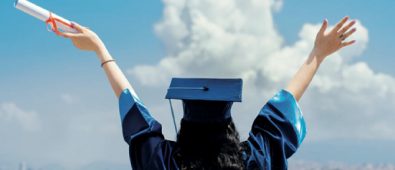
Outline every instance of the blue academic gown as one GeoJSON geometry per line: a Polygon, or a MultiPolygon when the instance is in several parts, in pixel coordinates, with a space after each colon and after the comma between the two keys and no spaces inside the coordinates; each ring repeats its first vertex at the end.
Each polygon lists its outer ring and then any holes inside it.
{"type": "MultiPolygon", "coordinates": [[[[287,160],[297,149],[304,139],[306,132],[305,122],[298,104],[293,95],[285,90],[281,90],[265,104],[254,121],[247,141],[246,142],[249,148],[249,152],[242,153],[246,169],[278,170],[287,169],[287,160]]],[[[125,89],[121,95],[119,101],[120,112],[124,139],[129,145],[130,160],[134,170],[147,169],[152,170],[179,169],[177,164],[174,158],[175,142],[164,139],[160,123],[153,118],[145,106],[137,96],[128,89],[125,89]]]]}

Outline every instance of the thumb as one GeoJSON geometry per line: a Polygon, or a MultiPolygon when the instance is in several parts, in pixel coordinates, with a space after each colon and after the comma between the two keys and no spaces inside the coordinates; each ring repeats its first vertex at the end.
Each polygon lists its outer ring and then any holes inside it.
{"type": "Polygon", "coordinates": [[[78,36],[80,34],[78,33],[73,33],[63,32],[59,32],[59,36],[62,36],[66,38],[74,38],[78,36]]]}

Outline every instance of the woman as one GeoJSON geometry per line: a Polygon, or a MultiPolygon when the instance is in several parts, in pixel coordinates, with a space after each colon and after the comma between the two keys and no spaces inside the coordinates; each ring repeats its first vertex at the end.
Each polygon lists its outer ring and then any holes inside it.
{"type": "MultiPolygon", "coordinates": [[[[87,28],[74,24],[79,33],[61,33],[65,38],[70,38],[76,47],[82,50],[95,51],[115,94],[119,99],[122,121],[123,133],[125,140],[130,146],[130,158],[133,169],[287,169],[287,160],[296,150],[303,140],[305,133],[305,129],[303,117],[297,103],[300,99],[312,80],[321,63],[331,54],[356,42],[354,41],[344,41],[355,32],[355,28],[351,29],[355,21],[347,23],[348,17],[344,17],[332,30],[327,31],[328,23],[325,19],[316,37],[314,47],[306,61],[299,69],[286,88],[275,95],[261,110],[254,122],[248,140],[244,142],[240,142],[236,129],[231,118],[218,122],[196,122],[185,119],[185,114],[181,124],[181,128],[178,135],[177,142],[168,141],[164,139],[161,130],[161,125],[151,117],[148,111],[137,96],[132,87],[106,48],[104,44],[96,34],[87,28]]],[[[198,101],[201,106],[208,110],[203,111],[221,110],[226,112],[230,110],[229,103],[217,103],[213,105],[204,101],[198,101]]],[[[184,100],[184,113],[189,108],[184,100]]]]}

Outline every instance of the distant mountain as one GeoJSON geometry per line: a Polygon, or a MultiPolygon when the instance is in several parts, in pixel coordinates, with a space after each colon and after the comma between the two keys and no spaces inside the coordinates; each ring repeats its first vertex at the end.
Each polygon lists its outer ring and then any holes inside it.
{"type": "Polygon", "coordinates": [[[395,165],[391,164],[373,164],[369,163],[361,164],[354,164],[356,165],[336,162],[322,163],[313,162],[301,161],[291,161],[289,165],[289,170],[395,170],[395,165]]]}
{"type": "MultiPolygon", "coordinates": [[[[27,165],[23,167],[23,170],[131,170],[131,168],[129,164],[118,164],[109,162],[97,161],[81,167],[82,168],[72,169],[66,168],[63,166],[59,164],[50,164],[40,167],[36,167],[32,168],[31,166],[27,165]]],[[[17,164],[1,164],[0,162],[0,170],[19,170],[22,168],[17,166],[19,165],[17,164]]]]}
{"type": "MultiPolygon", "coordinates": [[[[395,164],[374,164],[370,163],[360,164],[352,164],[337,162],[332,162],[324,163],[309,161],[295,160],[289,161],[289,170],[395,170],[395,164]]],[[[27,165],[27,170],[131,170],[130,164],[120,164],[102,161],[97,161],[76,169],[68,169],[60,165],[56,164],[51,164],[44,166],[40,168],[31,168],[27,165]]],[[[18,167],[16,165],[12,166],[3,164],[0,164],[0,170],[18,170],[18,167]]]]}
{"type": "Polygon", "coordinates": [[[95,162],[82,167],[78,170],[131,170],[131,166],[128,164],[117,164],[109,162],[103,162],[99,161],[101,162],[95,162]]]}
{"type": "Polygon", "coordinates": [[[65,170],[67,169],[58,164],[50,164],[43,167],[36,170],[65,170]]]}

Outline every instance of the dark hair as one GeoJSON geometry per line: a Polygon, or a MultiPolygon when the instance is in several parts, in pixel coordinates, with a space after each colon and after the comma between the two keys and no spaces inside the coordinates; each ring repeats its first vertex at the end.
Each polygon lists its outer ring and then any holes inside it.
{"type": "Polygon", "coordinates": [[[240,170],[244,169],[244,165],[242,157],[242,148],[240,144],[239,135],[232,120],[230,118],[223,122],[215,122],[206,123],[181,120],[181,127],[177,137],[177,142],[178,148],[175,155],[177,162],[182,170],[189,170],[193,169],[206,170],[216,170],[220,169],[235,170],[240,170]]]}

